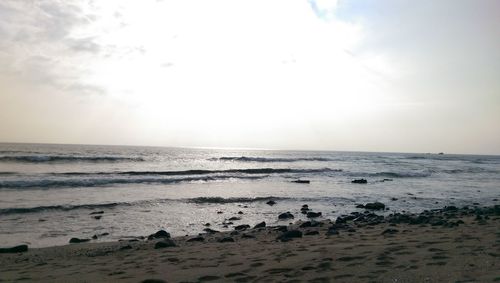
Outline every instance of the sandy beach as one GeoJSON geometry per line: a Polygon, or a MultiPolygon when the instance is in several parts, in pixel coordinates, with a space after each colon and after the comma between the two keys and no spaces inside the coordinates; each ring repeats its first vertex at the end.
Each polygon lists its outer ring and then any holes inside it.
{"type": "Polygon", "coordinates": [[[222,233],[211,231],[205,234],[169,239],[168,235],[149,240],[130,240],[106,243],[84,243],[55,247],[32,249],[22,253],[0,253],[0,277],[3,282],[20,281],[55,282],[163,282],[154,280],[162,280],[166,282],[201,282],[205,281],[252,282],[489,282],[500,281],[500,206],[486,208],[460,208],[450,207],[417,215],[396,214],[383,218],[371,212],[367,212],[338,219],[334,223],[330,220],[296,222],[288,226],[253,228],[240,227],[240,231],[222,233]]]}

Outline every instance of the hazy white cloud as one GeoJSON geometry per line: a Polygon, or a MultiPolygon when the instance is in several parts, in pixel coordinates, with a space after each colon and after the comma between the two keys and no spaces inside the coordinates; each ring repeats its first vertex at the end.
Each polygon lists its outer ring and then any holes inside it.
{"type": "Polygon", "coordinates": [[[500,69],[499,1],[345,1],[341,0],[265,1],[83,1],[10,1],[0,2],[0,111],[0,128],[6,141],[25,141],[213,146],[358,150],[409,151],[500,152],[500,129],[494,125],[500,120],[500,89],[497,79],[500,69]]]}

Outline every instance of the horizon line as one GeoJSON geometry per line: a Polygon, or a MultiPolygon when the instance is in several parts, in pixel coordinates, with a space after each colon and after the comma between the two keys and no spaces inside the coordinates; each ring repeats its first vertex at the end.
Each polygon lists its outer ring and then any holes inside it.
{"type": "Polygon", "coordinates": [[[486,154],[480,153],[462,153],[438,151],[439,152],[413,152],[391,151],[380,151],[358,150],[344,150],[322,149],[284,149],[262,148],[240,147],[228,147],[206,146],[180,146],[158,145],[149,145],[127,144],[118,144],[80,143],[69,143],[47,142],[6,142],[0,141],[0,144],[21,144],[44,145],[70,145],[93,146],[101,146],[124,147],[153,147],[168,148],[191,149],[221,150],[238,150],[261,151],[274,151],[319,152],[342,152],[365,153],[379,153],[402,154],[408,154],[441,155],[439,154],[448,155],[465,155],[488,156],[500,156],[500,153],[490,153],[486,154]]]}

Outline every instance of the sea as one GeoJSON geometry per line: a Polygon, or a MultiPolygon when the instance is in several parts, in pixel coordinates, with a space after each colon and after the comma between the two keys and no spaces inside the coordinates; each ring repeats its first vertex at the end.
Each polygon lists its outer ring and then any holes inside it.
{"type": "Polygon", "coordinates": [[[149,235],[163,228],[174,236],[197,235],[207,228],[220,231],[233,230],[235,225],[247,224],[252,226],[264,220],[269,225],[282,225],[291,222],[277,220],[280,213],[289,211],[295,216],[294,221],[307,219],[299,210],[306,203],[312,211],[322,213],[321,219],[334,219],[341,215],[364,210],[355,206],[371,202],[383,202],[388,209],[377,213],[409,212],[413,213],[450,206],[479,205],[483,206],[500,204],[500,156],[423,153],[341,152],[331,151],[292,151],[179,148],[157,147],[43,144],[4,144],[0,145],[0,247],[26,243],[31,247],[44,247],[68,244],[69,238],[96,238],[92,242],[113,241],[149,235]],[[366,184],[351,183],[357,179],[367,179],[366,184]],[[298,179],[310,183],[295,183],[298,179]],[[229,221],[232,216],[241,219],[229,221]],[[267,204],[271,199],[276,205],[267,204]]]}

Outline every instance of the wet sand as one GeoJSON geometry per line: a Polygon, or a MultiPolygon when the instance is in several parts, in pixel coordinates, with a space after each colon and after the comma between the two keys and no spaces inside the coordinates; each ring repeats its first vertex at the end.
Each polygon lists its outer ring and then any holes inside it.
{"type": "Polygon", "coordinates": [[[212,233],[202,234],[198,241],[188,241],[196,236],[167,239],[140,240],[103,243],[85,243],[29,250],[22,253],[0,253],[0,281],[73,282],[141,282],[150,278],[170,282],[374,282],[500,282],[500,206],[487,208],[451,208],[415,215],[399,215],[383,218],[367,212],[338,220],[336,224],[329,220],[320,220],[310,223],[296,222],[289,226],[248,229],[236,232],[212,233]],[[176,246],[159,248],[157,242],[164,242],[166,246],[174,242],[176,246]],[[289,235],[297,238],[282,237],[286,228],[289,235]]]}

